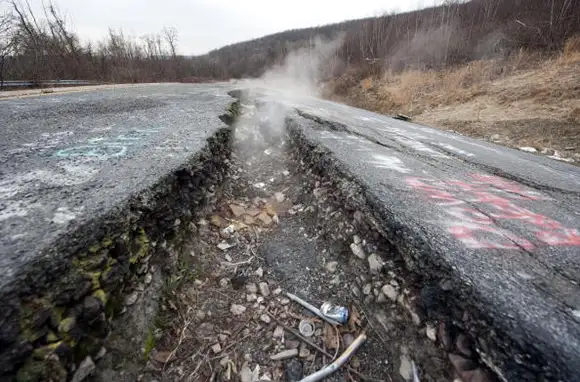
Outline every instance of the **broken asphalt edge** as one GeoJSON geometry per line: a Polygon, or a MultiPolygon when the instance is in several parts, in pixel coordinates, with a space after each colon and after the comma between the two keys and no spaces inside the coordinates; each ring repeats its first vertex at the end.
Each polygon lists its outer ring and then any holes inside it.
{"type": "Polygon", "coordinates": [[[300,120],[300,115],[286,117],[286,125],[293,145],[306,165],[333,182],[336,190],[342,194],[342,199],[350,209],[362,211],[365,216],[370,216],[378,232],[392,245],[407,268],[407,274],[419,279],[420,288],[418,309],[427,320],[438,324],[438,342],[450,355],[454,345],[445,343],[457,335],[467,336],[475,346],[477,362],[492,371],[500,381],[528,381],[543,377],[547,380],[579,380],[580,376],[577,361],[572,359],[551,343],[534,335],[533,331],[517,327],[516,323],[498,315],[494,303],[481,294],[449,265],[425,239],[417,236],[382,203],[329,149],[305,136],[304,130],[312,127],[300,120]],[[435,295],[437,303],[428,302],[435,295]]]}
{"type": "MultiPolygon", "coordinates": [[[[62,235],[48,247],[42,249],[38,259],[22,267],[11,282],[0,293],[0,380],[65,380],[82,360],[98,353],[115,327],[114,318],[122,314],[126,317],[131,309],[126,302],[129,293],[137,287],[153,289],[142,293],[150,295],[153,301],[160,293],[165,280],[177,267],[179,248],[200,216],[202,207],[212,198],[214,188],[223,182],[231,152],[233,129],[231,125],[239,106],[235,100],[228,108],[227,112],[216,119],[216,124],[224,124],[208,140],[204,148],[188,157],[181,165],[159,179],[153,186],[130,195],[121,203],[62,235]]],[[[157,302],[147,302],[147,318],[139,311],[140,321],[151,324],[156,314],[157,302]]],[[[146,347],[147,328],[135,327],[137,334],[144,332],[141,343],[146,347]]]]}

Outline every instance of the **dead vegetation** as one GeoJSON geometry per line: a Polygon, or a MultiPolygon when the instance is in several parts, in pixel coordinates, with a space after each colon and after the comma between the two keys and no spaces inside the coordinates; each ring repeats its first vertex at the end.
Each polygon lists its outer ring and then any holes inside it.
{"type": "Polygon", "coordinates": [[[561,55],[547,57],[522,50],[508,59],[480,60],[448,69],[427,71],[409,70],[398,73],[389,72],[381,75],[369,76],[350,86],[345,86],[350,80],[341,78],[330,84],[328,97],[380,113],[391,114],[402,113],[412,116],[415,121],[516,147],[528,146],[553,155],[556,150],[563,158],[578,159],[580,147],[580,37],[573,37],[567,41],[561,55]]]}

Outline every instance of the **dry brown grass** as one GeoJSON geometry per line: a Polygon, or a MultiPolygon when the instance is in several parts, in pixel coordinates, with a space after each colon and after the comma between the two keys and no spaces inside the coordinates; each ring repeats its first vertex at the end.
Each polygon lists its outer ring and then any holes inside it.
{"type": "Polygon", "coordinates": [[[423,123],[444,128],[450,128],[472,136],[483,137],[499,134],[506,137],[505,144],[515,146],[528,145],[541,149],[547,147],[565,151],[566,147],[577,147],[569,154],[580,153],[580,36],[568,40],[561,56],[545,58],[522,50],[507,60],[487,60],[475,61],[465,65],[441,71],[421,71],[411,70],[400,73],[387,73],[381,76],[368,77],[343,88],[343,95],[338,100],[374,111],[387,114],[404,113],[423,123]]]}

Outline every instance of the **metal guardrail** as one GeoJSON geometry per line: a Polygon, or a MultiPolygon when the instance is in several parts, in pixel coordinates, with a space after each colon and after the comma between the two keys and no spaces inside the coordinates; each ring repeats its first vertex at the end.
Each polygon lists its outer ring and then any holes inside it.
{"type": "Polygon", "coordinates": [[[4,81],[0,82],[0,88],[13,89],[17,88],[34,87],[66,86],[74,86],[91,85],[95,85],[100,83],[96,81],[80,80],[46,80],[40,81],[18,80],[11,80],[9,81],[4,81]]]}

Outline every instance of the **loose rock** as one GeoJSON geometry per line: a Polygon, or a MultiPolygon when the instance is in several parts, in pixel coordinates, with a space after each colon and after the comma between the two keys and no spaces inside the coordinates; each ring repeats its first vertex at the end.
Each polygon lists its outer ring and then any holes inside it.
{"type": "Polygon", "coordinates": [[[214,354],[217,354],[221,352],[222,350],[221,345],[218,343],[215,344],[211,346],[211,350],[212,350],[214,354]]]}
{"type": "Polygon", "coordinates": [[[352,334],[348,333],[347,333],[343,335],[343,343],[345,347],[347,347],[351,345],[354,341],[354,337],[352,334]]]}
{"type": "Polygon", "coordinates": [[[246,291],[251,294],[256,294],[258,292],[258,288],[256,284],[254,283],[250,283],[246,285],[246,291]]]}
{"type": "Polygon", "coordinates": [[[220,287],[224,288],[228,286],[229,284],[229,279],[225,278],[222,278],[219,283],[220,285],[220,287]]]}
{"type": "Polygon", "coordinates": [[[270,359],[273,360],[282,360],[291,358],[296,357],[299,353],[298,349],[290,349],[286,350],[271,356],[270,359]]]}
{"type": "Polygon", "coordinates": [[[389,284],[382,287],[382,293],[392,301],[394,302],[396,301],[398,296],[398,292],[395,287],[389,284]]]}
{"type": "Polygon", "coordinates": [[[371,272],[372,273],[376,273],[374,274],[380,273],[384,266],[384,264],[382,260],[376,253],[372,253],[368,258],[369,267],[371,272]]]}
{"type": "Polygon", "coordinates": [[[357,257],[364,260],[366,257],[366,256],[363,249],[361,244],[352,243],[350,246],[352,253],[357,257]]]}
{"type": "Polygon", "coordinates": [[[94,373],[96,367],[93,361],[90,356],[83,360],[74,374],[71,382],[80,382],[84,380],[94,373]]]}
{"type": "Polygon", "coordinates": [[[363,288],[363,294],[366,296],[370,295],[370,294],[372,290],[372,284],[366,284],[363,288]]]}
{"type": "Polygon", "coordinates": [[[137,301],[139,297],[139,295],[137,291],[133,292],[127,296],[125,298],[125,304],[126,306],[130,306],[134,305],[137,301]]]}
{"type": "Polygon", "coordinates": [[[260,320],[265,323],[268,324],[271,322],[271,319],[269,315],[265,314],[264,314],[260,316],[260,320]]]}
{"type": "Polygon", "coordinates": [[[436,328],[430,325],[427,325],[426,328],[426,334],[427,336],[430,340],[435,342],[437,338],[437,336],[436,332],[437,332],[436,328]]]}
{"type": "Polygon", "coordinates": [[[260,282],[259,285],[260,294],[265,297],[269,296],[270,294],[268,283],[264,282],[260,282]]]}
{"type": "Polygon", "coordinates": [[[261,268],[258,268],[255,272],[256,275],[261,278],[261,276],[262,278],[264,273],[263,268],[259,267],[261,268]]]}
{"type": "Polygon", "coordinates": [[[337,271],[338,263],[337,261],[331,261],[326,264],[325,267],[328,272],[333,273],[337,271]]]}
{"type": "Polygon", "coordinates": [[[404,380],[408,381],[412,379],[413,374],[412,361],[409,356],[405,353],[404,353],[400,355],[400,360],[399,373],[404,380]]]}
{"type": "Polygon", "coordinates": [[[241,315],[246,311],[246,307],[242,305],[234,304],[232,304],[230,310],[230,312],[234,315],[241,315]]]}
{"type": "Polygon", "coordinates": [[[281,326],[277,326],[274,331],[273,333],[273,337],[276,338],[283,338],[284,336],[284,328],[281,326]]]}

